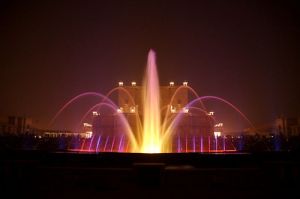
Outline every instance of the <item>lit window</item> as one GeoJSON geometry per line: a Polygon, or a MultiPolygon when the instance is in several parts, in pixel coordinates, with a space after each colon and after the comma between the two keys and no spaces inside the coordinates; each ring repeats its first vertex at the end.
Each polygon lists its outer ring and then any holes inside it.
{"type": "Polygon", "coordinates": [[[95,111],[94,111],[92,112],[93,116],[99,116],[101,114],[95,111]]]}
{"type": "Polygon", "coordinates": [[[176,113],[176,108],[171,105],[170,109],[171,113],[176,113]]]}
{"type": "Polygon", "coordinates": [[[88,123],[83,123],[84,127],[92,127],[92,125],[88,123]]]}
{"type": "Polygon", "coordinates": [[[135,113],[135,107],[131,107],[130,110],[131,113],[135,113]]]}
{"type": "Polygon", "coordinates": [[[169,84],[170,86],[174,86],[174,82],[172,80],[169,84]]]}
{"type": "Polygon", "coordinates": [[[223,125],[223,123],[219,123],[214,126],[216,127],[222,127],[223,125]]]}
{"type": "Polygon", "coordinates": [[[184,106],[183,111],[184,113],[188,113],[189,111],[189,109],[185,107],[184,106]]]}
{"type": "Polygon", "coordinates": [[[92,136],[92,131],[87,131],[86,134],[86,138],[91,138],[92,136]]]}
{"type": "Polygon", "coordinates": [[[123,82],[119,82],[119,86],[123,86],[123,82]]]}
{"type": "Polygon", "coordinates": [[[208,113],[208,115],[213,116],[214,115],[214,111],[213,113],[212,111],[208,113]]]}
{"type": "Polygon", "coordinates": [[[220,137],[221,136],[221,132],[214,132],[214,136],[216,137],[220,137]]]}

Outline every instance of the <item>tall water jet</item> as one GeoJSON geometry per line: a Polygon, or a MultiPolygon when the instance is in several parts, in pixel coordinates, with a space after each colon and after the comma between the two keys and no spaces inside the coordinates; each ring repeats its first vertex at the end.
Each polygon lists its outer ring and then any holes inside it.
{"type": "MultiPolygon", "coordinates": [[[[199,96],[196,91],[185,82],[180,86],[174,86],[174,82],[170,82],[170,86],[160,86],[157,70],[155,52],[151,49],[148,54],[147,66],[142,87],[137,85],[133,81],[131,86],[125,86],[123,82],[119,82],[119,86],[111,90],[105,95],[94,92],[86,92],[74,97],[63,106],[52,119],[50,124],[52,124],[62,112],[74,102],[86,96],[95,96],[101,98],[101,101],[91,107],[82,117],[76,130],[86,119],[93,112],[92,124],[89,124],[89,128],[84,128],[82,133],[78,134],[83,138],[76,148],[77,150],[84,151],[107,152],[117,151],[122,152],[157,153],[180,152],[217,152],[222,146],[222,142],[218,142],[218,138],[213,139],[214,130],[218,129],[218,133],[223,131],[216,124],[216,120],[212,113],[208,112],[202,101],[207,100],[215,100],[230,106],[236,111],[255,129],[249,119],[235,106],[224,99],[214,96],[199,96]],[[109,98],[114,92],[118,92],[118,103],[116,103],[109,98]],[[191,92],[195,98],[190,102],[188,92],[191,92]],[[94,143],[97,134],[99,139],[94,143]]],[[[225,145],[227,141],[223,137],[223,151],[227,150],[225,145]]]]}
{"type": "Polygon", "coordinates": [[[161,127],[160,103],[159,82],[156,65],[155,54],[156,53],[151,49],[148,55],[147,66],[144,82],[143,89],[143,109],[144,113],[143,120],[143,132],[141,152],[148,153],[157,153],[161,152],[161,131],[160,127],[161,127]]]}

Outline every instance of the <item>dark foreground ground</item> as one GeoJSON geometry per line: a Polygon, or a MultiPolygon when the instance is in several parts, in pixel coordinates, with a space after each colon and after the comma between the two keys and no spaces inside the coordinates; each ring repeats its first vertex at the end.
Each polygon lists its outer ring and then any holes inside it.
{"type": "Polygon", "coordinates": [[[0,198],[31,198],[35,197],[42,198],[140,198],[241,198],[300,198],[300,155],[296,153],[268,153],[246,154],[199,154],[195,153],[183,154],[124,154],[110,153],[88,154],[66,153],[54,153],[38,151],[7,151],[1,152],[0,167],[0,198]]]}

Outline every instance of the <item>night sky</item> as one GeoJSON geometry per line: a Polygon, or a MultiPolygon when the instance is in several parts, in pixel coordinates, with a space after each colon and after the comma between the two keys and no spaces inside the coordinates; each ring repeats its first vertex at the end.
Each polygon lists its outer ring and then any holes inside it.
{"type": "MultiPolygon", "coordinates": [[[[201,95],[215,95],[225,98],[237,106],[258,126],[271,121],[281,114],[288,116],[300,116],[299,92],[300,40],[299,7],[295,1],[154,1],[44,1],[0,1],[0,64],[1,68],[0,91],[0,116],[25,115],[37,119],[40,126],[44,127],[67,100],[82,92],[91,91],[105,93],[122,81],[127,84],[134,80],[140,85],[144,73],[147,55],[150,48],[156,51],[158,68],[161,84],[166,84],[170,81],[180,84],[186,80],[201,95]]],[[[236,131],[248,126],[235,112],[223,105],[215,102],[207,105],[216,112],[218,120],[224,122],[227,130],[236,131]]],[[[86,99],[70,108],[59,119],[59,128],[71,128],[92,103],[96,102],[95,99],[86,99]]]]}

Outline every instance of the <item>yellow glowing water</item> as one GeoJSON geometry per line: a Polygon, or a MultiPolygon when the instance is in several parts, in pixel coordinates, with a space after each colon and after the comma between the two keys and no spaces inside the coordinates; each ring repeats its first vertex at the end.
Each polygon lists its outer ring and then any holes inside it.
{"type": "Polygon", "coordinates": [[[161,131],[161,123],[160,100],[159,85],[159,81],[156,67],[155,54],[151,49],[148,55],[148,59],[146,73],[144,81],[143,90],[143,108],[144,112],[142,140],[140,152],[145,153],[158,153],[162,152],[161,131]]]}
{"type": "MultiPolygon", "coordinates": [[[[136,114],[136,119],[138,126],[135,136],[130,126],[126,127],[131,145],[130,152],[149,153],[156,153],[169,152],[171,148],[170,137],[175,128],[176,120],[168,114],[169,110],[168,109],[165,115],[165,118],[161,118],[160,95],[159,80],[157,71],[156,62],[155,52],[152,50],[150,50],[148,56],[147,65],[143,84],[142,89],[143,87],[143,121],[141,122],[138,112],[136,114]]],[[[189,88],[186,85],[185,88],[189,88]]]]}

